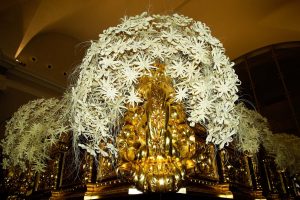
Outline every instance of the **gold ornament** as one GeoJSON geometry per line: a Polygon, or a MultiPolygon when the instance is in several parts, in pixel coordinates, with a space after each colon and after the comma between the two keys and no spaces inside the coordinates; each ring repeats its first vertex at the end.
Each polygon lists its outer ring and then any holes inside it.
{"type": "Polygon", "coordinates": [[[195,133],[186,122],[186,115],[182,104],[175,101],[173,97],[174,93],[170,78],[164,74],[164,65],[160,64],[155,64],[156,69],[151,71],[151,75],[141,77],[137,88],[139,93],[145,100],[143,104],[133,107],[128,106],[128,110],[124,118],[124,124],[117,138],[117,144],[119,152],[119,159],[118,170],[122,175],[127,177],[134,182],[137,188],[143,191],[162,192],[177,191],[186,175],[186,170],[191,169],[196,165],[192,158],[195,153],[195,133]]]}

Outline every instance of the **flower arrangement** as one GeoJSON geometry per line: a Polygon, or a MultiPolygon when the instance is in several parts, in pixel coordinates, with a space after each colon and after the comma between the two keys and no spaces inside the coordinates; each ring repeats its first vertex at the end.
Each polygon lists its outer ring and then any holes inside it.
{"type": "Polygon", "coordinates": [[[239,125],[238,134],[236,134],[236,145],[239,150],[243,152],[247,152],[250,154],[254,154],[258,152],[260,144],[262,144],[268,154],[275,156],[275,163],[279,169],[289,169],[291,174],[298,173],[300,172],[300,158],[299,154],[300,150],[300,138],[296,136],[290,134],[282,133],[277,134],[273,134],[269,128],[269,125],[266,118],[262,117],[259,113],[253,110],[248,109],[243,103],[237,104],[235,109],[239,116],[239,125]]]}
{"type": "Polygon", "coordinates": [[[39,172],[44,172],[46,159],[49,159],[50,149],[59,139],[61,134],[66,132],[70,129],[68,121],[67,111],[69,99],[69,94],[65,94],[61,101],[55,98],[45,99],[39,99],[29,102],[18,109],[7,123],[6,128],[5,137],[1,142],[4,158],[2,164],[3,168],[19,167],[23,172],[29,168],[34,171],[39,172]]]}
{"type": "Polygon", "coordinates": [[[300,171],[300,154],[299,156],[300,148],[300,138],[296,136],[290,134],[282,133],[278,133],[276,134],[271,134],[264,138],[263,143],[263,145],[267,152],[274,155],[275,157],[275,164],[276,162],[278,168],[282,170],[286,169],[290,169],[289,170],[291,174],[299,173],[300,171]]]}
{"type": "Polygon", "coordinates": [[[194,126],[198,123],[204,125],[208,130],[207,142],[212,142],[222,148],[226,144],[232,141],[232,136],[236,134],[239,120],[234,108],[234,102],[238,99],[237,92],[237,87],[240,83],[229,59],[224,54],[224,49],[220,41],[213,37],[209,29],[205,24],[177,14],[171,16],[151,15],[144,13],[137,16],[123,19],[118,26],[109,28],[99,35],[99,41],[92,41],[82,63],[78,68],[79,74],[77,82],[72,88],[71,123],[74,139],[80,147],[85,149],[94,156],[99,153],[104,156],[112,155],[116,156],[116,149],[114,143],[114,139],[120,125],[121,119],[127,107],[143,102],[144,100],[135,88],[141,76],[151,76],[150,70],[156,70],[155,63],[163,63],[166,67],[165,74],[172,78],[172,83],[175,90],[174,94],[176,101],[183,103],[188,117],[189,125],[194,126]]]}
{"type": "Polygon", "coordinates": [[[235,109],[239,116],[239,120],[238,133],[236,136],[236,144],[238,149],[243,152],[247,152],[250,154],[254,154],[258,152],[259,151],[259,147],[261,143],[264,136],[268,135],[272,135],[272,134],[269,128],[269,125],[266,118],[262,117],[259,113],[253,110],[248,109],[243,103],[240,103],[236,105],[235,109]]]}

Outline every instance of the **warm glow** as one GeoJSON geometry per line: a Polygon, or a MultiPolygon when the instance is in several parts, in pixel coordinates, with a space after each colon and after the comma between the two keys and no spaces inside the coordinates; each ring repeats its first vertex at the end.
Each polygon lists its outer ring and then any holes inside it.
{"type": "Polygon", "coordinates": [[[89,200],[96,199],[100,199],[101,196],[99,195],[93,195],[89,196],[84,196],[84,200],[89,200]]]}
{"type": "Polygon", "coordinates": [[[178,192],[176,193],[184,194],[188,193],[187,192],[186,188],[180,188],[178,192]]]}
{"type": "Polygon", "coordinates": [[[233,194],[222,194],[218,195],[218,197],[222,198],[233,199],[233,194]]]}
{"type": "Polygon", "coordinates": [[[129,187],[128,192],[129,195],[141,194],[144,193],[140,191],[135,188],[130,188],[129,187]]]}
{"type": "Polygon", "coordinates": [[[159,183],[160,185],[164,185],[164,179],[162,177],[160,180],[159,178],[159,183]]]}

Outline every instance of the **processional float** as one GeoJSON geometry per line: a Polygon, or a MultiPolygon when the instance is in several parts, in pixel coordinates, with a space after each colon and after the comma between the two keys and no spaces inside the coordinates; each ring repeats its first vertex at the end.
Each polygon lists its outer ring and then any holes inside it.
{"type": "Polygon", "coordinates": [[[204,24],[176,14],[170,16],[150,15],[144,13],[138,16],[124,19],[120,25],[105,30],[97,42],[92,42],[81,64],[76,71],[76,82],[71,85],[61,100],[53,99],[33,101],[20,108],[8,123],[6,129],[6,137],[2,142],[4,158],[3,165],[7,173],[3,184],[9,199],[27,198],[38,199],[63,199],[72,198],[95,199],[117,197],[128,197],[130,189],[149,194],[158,193],[175,194],[182,191],[191,197],[265,199],[295,198],[299,193],[295,179],[290,177],[286,171],[276,169],[274,158],[267,153],[261,145],[263,138],[271,138],[267,123],[258,113],[247,110],[242,104],[235,105],[238,99],[237,88],[240,83],[231,63],[225,55],[223,45],[210,34],[209,28],[204,24]]]}

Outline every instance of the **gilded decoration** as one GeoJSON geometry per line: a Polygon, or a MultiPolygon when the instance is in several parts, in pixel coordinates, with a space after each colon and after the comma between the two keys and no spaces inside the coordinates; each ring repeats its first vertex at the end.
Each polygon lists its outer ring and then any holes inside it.
{"type": "Polygon", "coordinates": [[[174,91],[169,77],[164,74],[164,64],[155,64],[156,70],[151,70],[151,76],[147,76],[141,77],[137,88],[139,92],[145,100],[143,104],[132,107],[130,107],[125,115],[124,124],[117,139],[117,143],[120,157],[118,169],[121,174],[130,178],[135,184],[137,188],[143,191],[162,192],[173,191],[177,191],[185,177],[187,170],[194,167],[195,163],[192,158],[195,153],[195,133],[186,122],[186,116],[182,104],[176,102],[173,97],[174,91]]]}
{"type": "Polygon", "coordinates": [[[206,144],[204,140],[199,138],[197,139],[196,140],[196,148],[197,150],[195,155],[193,158],[194,162],[196,163],[194,168],[192,172],[189,174],[193,177],[203,178],[215,181],[219,178],[216,160],[216,151],[214,145],[210,143],[206,144]]]}
{"type": "Polygon", "coordinates": [[[250,171],[249,167],[248,158],[246,155],[229,148],[221,150],[220,155],[222,160],[223,170],[223,177],[225,182],[228,182],[232,184],[247,187],[251,187],[252,183],[250,171]]]}
{"type": "Polygon", "coordinates": [[[99,161],[97,173],[97,178],[95,179],[99,182],[103,182],[103,181],[112,179],[116,177],[117,177],[116,170],[115,171],[115,166],[111,159],[107,158],[108,157],[99,156],[99,161]]]}
{"type": "Polygon", "coordinates": [[[5,186],[5,188],[13,197],[14,195],[19,196],[26,196],[31,194],[33,190],[35,181],[35,176],[36,174],[33,170],[29,168],[25,171],[23,171],[18,168],[12,168],[7,171],[7,175],[4,180],[5,186]]]}

